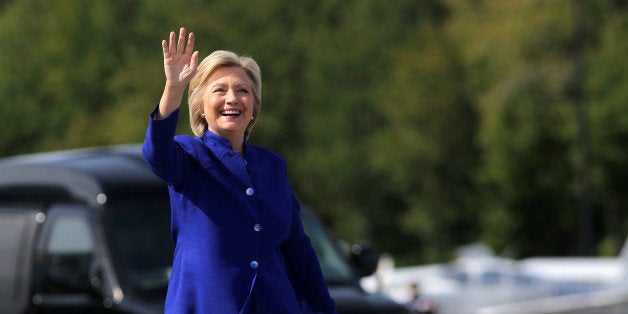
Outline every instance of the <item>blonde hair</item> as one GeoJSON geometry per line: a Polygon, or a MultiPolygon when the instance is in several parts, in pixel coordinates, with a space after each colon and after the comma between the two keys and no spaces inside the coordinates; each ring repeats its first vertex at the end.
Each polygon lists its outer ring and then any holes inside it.
{"type": "Polygon", "coordinates": [[[190,123],[193,133],[197,136],[202,136],[208,128],[207,123],[201,116],[203,109],[203,97],[206,91],[208,78],[219,68],[236,66],[243,69],[251,80],[254,99],[253,113],[254,119],[251,120],[245,130],[245,139],[247,138],[256,122],[259,118],[261,111],[261,91],[262,85],[260,68],[254,59],[247,56],[239,56],[231,51],[219,50],[213,52],[202,61],[197,68],[197,72],[190,82],[189,87],[188,99],[190,119],[190,123]]]}

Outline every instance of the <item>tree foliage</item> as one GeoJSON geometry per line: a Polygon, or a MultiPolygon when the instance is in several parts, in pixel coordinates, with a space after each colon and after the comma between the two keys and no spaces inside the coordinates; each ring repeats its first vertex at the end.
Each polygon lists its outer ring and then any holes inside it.
{"type": "MultiPolygon", "coordinates": [[[[318,212],[338,236],[349,241],[369,240],[376,248],[393,253],[403,264],[447,259],[453,247],[480,240],[514,256],[578,254],[579,206],[583,194],[580,172],[584,164],[590,175],[593,239],[600,253],[615,254],[627,233],[628,160],[624,152],[628,141],[628,64],[626,60],[628,24],[625,2],[608,0],[505,1],[432,0],[426,1],[284,1],[187,1],[185,6],[165,0],[79,1],[20,0],[0,2],[0,114],[5,121],[0,128],[0,154],[4,156],[37,151],[142,141],[149,113],[157,101],[164,83],[160,41],[181,25],[195,32],[202,57],[219,48],[253,56],[262,67],[263,100],[261,120],[249,140],[283,154],[287,158],[292,186],[303,202],[318,212]],[[587,132],[577,118],[579,102],[585,105],[587,132]],[[582,160],[584,149],[591,158],[582,160]]],[[[178,132],[191,134],[184,104],[178,132]]]]}

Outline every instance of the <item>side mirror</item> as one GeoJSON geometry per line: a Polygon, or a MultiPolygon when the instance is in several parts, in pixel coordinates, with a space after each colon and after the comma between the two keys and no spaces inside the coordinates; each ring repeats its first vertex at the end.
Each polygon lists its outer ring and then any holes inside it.
{"type": "Polygon", "coordinates": [[[350,260],[357,270],[360,277],[369,276],[373,274],[376,271],[379,257],[377,253],[374,252],[368,245],[364,244],[353,244],[350,248],[350,260]]]}

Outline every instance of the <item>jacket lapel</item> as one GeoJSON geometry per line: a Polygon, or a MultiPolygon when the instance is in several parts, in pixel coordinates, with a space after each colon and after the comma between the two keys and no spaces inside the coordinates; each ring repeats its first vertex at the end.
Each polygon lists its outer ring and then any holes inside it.
{"type": "Polygon", "coordinates": [[[256,218],[257,215],[253,208],[252,204],[253,198],[247,197],[245,192],[248,187],[237,178],[218,158],[202,141],[201,139],[197,137],[198,141],[197,145],[201,147],[196,151],[198,152],[197,159],[198,161],[208,174],[216,179],[231,192],[237,196],[248,205],[246,210],[256,218]]]}

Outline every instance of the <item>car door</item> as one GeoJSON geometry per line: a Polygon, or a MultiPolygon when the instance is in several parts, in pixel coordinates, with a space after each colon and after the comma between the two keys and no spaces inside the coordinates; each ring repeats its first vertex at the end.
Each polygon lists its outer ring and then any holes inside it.
{"type": "Polygon", "coordinates": [[[95,274],[95,263],[97,248],[94,217],[85,205],[77,204],[60,204],[51,206],[45,219],[46,221],[38,238],[35,256],[33,288],[34,293],[32,300],[39,312],[48,313],[97,313],[104,312],[95,274]]]}

